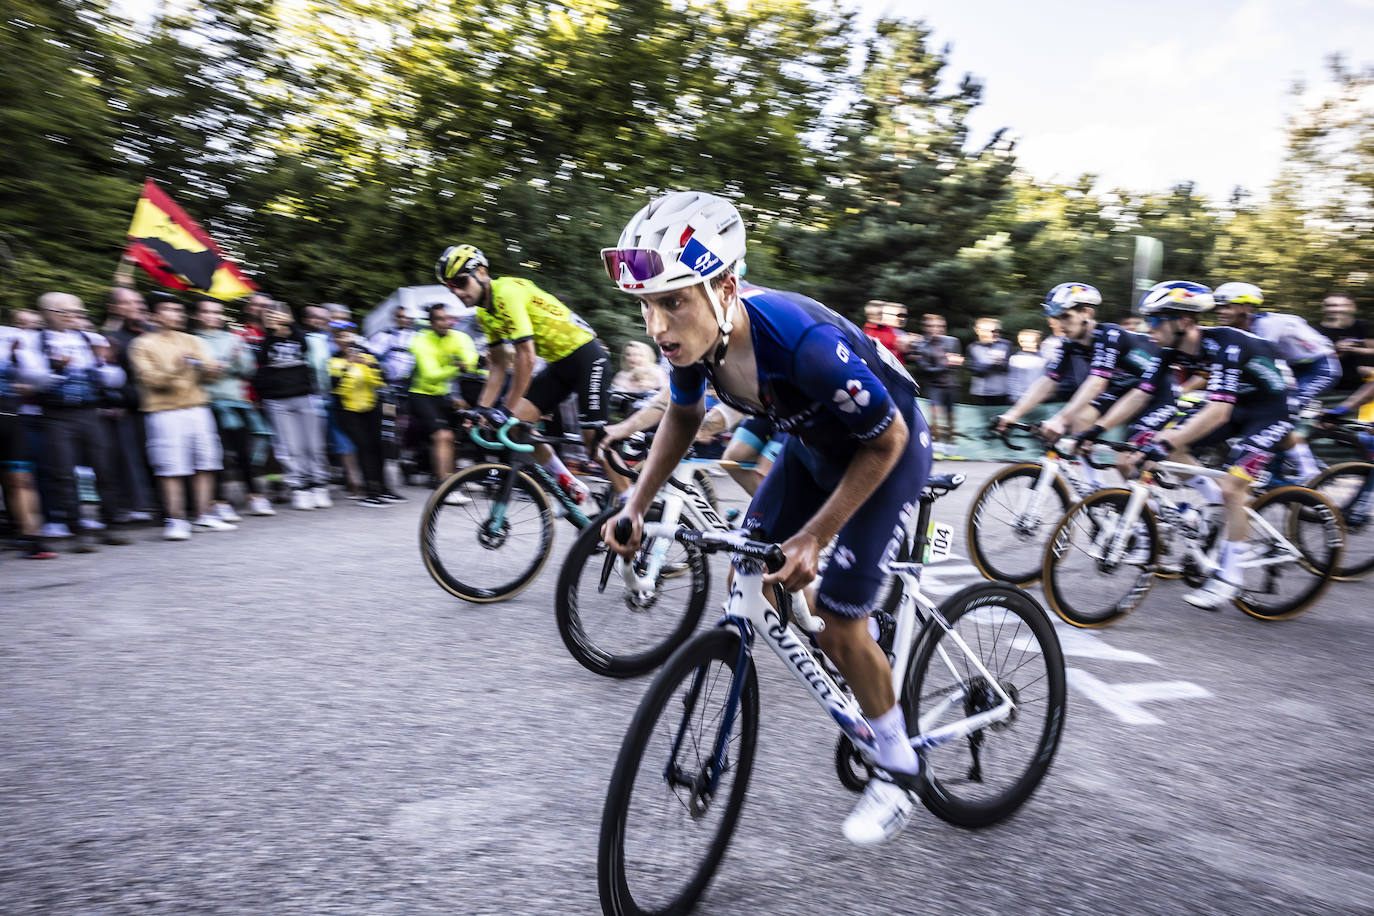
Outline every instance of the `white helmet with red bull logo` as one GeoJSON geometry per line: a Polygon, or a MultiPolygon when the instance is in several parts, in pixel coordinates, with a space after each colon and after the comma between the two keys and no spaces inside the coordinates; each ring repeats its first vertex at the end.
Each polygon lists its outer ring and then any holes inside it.
{"type": "Polygon", "coordinates": [[[1082,306],[1096,307],[1103,301],[1100,292],[1093,286],[1078,282],[1065,282],[1057,285],[1048,292],[1042,304],[1042,312],[1049,317],[1057,317],[1072,308],[1082,306]]]}
{"type": "Polygon", "coordinates": [[[1174,313],[1195,313],[1211,310],[1215,304],[1212,290],[1205,285],[1189,281],[1164,281],[1156,284],[1142,296],[1137,309],[1140,315],[1148,317],[1155,315],[1174,313]]]}

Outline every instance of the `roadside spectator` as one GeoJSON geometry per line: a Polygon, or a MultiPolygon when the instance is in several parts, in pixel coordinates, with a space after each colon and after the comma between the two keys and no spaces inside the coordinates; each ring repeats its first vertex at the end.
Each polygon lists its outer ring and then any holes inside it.
{"type": "Polygon", "coordinates": [[[202,382],[218,378],[224,367],[211,359],[201,341],[184,331],[187,321],[182,303],[168,299],[154,303],[152,318],[158,330],[138,337],[130,346],[130,356],[140,388],[141,408],[145,415],[149,459],[161,487],[166,520],[162,537],[167,540],[187,540],[195,531],[232,531],[237,527],[210,512],[215,473],[222,468],[220,444],[202,382]],[[185,484],[190,476],[196,517],[193,523],[186,519],[185,484]]]}
{"type": "Polygon", "coordinates": [[[110,346],[110,360],[124,370],[126,378],[116,406],[113,402],[100,412],[111,451],[111,470],[116,476],[121,503],[116,514],[116,521],[128,523],[151,522],[157,509],[157,498],[148,475],[144,423],[139,408],[138,386],[129,358],[129,348],[132,342],[148,328],[148,314],[143,296],[135,290],[124,287],[114,287],[106,294],[105,336],[110,346]]]}
{"type": "Polygon", "coordinates": [[[630,341],[624,347],[622,353],[622,368],[612,379],[611,387],[616,390],[630,392],[656,392],[667,384],[667,375],[658,364],[654,348],[641,341],[630,341]]]}
{"type": "Polygon", "coordinates": [[[368,340],[368,347],[379,361],[385,382],[395,387],[408,388],[410,376],[414,368],[414,357],[410,350],[410,346],[416,333],[411,317],[404,305],[398,305],[394,311],[392,327],[379,331],[368,340]]]}
{"type": "Polygon", "coordinates": [[[16,539],[22,555],[27,559],[51,559],[57,555],[44,548],[39,538],[40,519],[37,493],[33,481],[34,461],[19,413],[20,403],[32,395],[47,376],[47,367],[38,352],[26,342],[27,330],[0,326],[0,488],[3,492],[6,507],[18,535],[16,539]]]}
{"type": "Polygon", "coordinates": [[[908,348],[908,336],[903,331],[907,318],[906,308],[902,304],[871,299],[865,306],[865,323],[863,329],[865,334],[881,344],[900,360],[904,358],[908,348]]]}
{"type": "Polygon", "coordinates": [[[964,363],[971,376],[970,387],[970,403],[987,406],[1004,406],[1010,403],[1007,398],[1007,379],[1008,363],[1012,350],[1011,343],[1000,336],[1000,321],[994,318],[983,317],[974,322],[976,340],[969,345],[964,363]]]}
{"type": "Polygon", "coordinates": [[[331,316],[348,312],[341,306],[326,304],[321,306],[313,306],[305,308],[305,321],[309,363],[312,371],[314,394],[312,398],[323,426],[326,455],[337,457],[343,468],[346,487],[350,494],[360,495],[362,483],[355,446],[344,432],[340,423],[338,406],[331,394],[333,384],[330,374],[330,360],[336,354],[331,336],[335,324],[354,328],[353,323],[346,318],[336,319],[331,316]]]}
{"type": "Polygon", "coordinates": [[[955,368],[963,362],[959,340],[945,334],[947,327],[944,318],[937,314],[929,313],[923,316],[924,336],[916,338],[906,358],[908,364],[913,370],[924,396],[929,399],[931,408],[930,423],[932,438],[951,446],[955,434],[953,408],[958,388],[955,368]]]}
{"type": "Polygon", "coordinates": [[[1341,363],[1342,375],[1333,392],[1348,393],[1364,384],[1359,369],[1374,363],[1374,328],[1367,320],[1356,317],[1356,305],[1352,297],[1344,293],[1332,293],[1322,302],[1323,314],[1317,330],[1333,342],[1341,363]]]}
{"type": "Polygon", "coordinates": [[[1117,323],[1120,327],[1133,333],[1148,333],[1148,329],[1143,329],[1143,321],[1141,317],[1137,315],[1132,314],[1124,317],[1117,323]]]}
{"type": "Polygon", "coordinates": [[[115,532],[116,516],[121,500],[102,421],[97,411],[125,384],[125,372],[110,362],[109,342],[101,335],[79,329],[86,312],[80,299],[70,294],[50,292],[38,299],[47,327],[35,333],[38,350],[47,362],[48,374],[39,397],[44,417],[42,424],[48,465],[54,483],[55,507],[62,520],[48,519],[54,526],[44,531],[60,537],[66,533],[58,527],[64,523],[74,539],[75,552],[95,551],[86,534],[87,527],[98,530],[102,544],[123,546],[131,541],[115,532]],[[82,518],[79,485],[75,471],[77,464],[93,469],[100,500],[100,523],[92,523],[82,518]]]}
{"type": "Polygon", "coordinates": [[[1007,387],[1007,397],[1011,403],[1015,403],[1034,382],[1044,374],[1046,361],[1039,351],[1041,343],[1041,333],[1033,329],[1026,329],[1019,332],[1017,336],[1019,350],[1008,358],[1007,387]]]}
{"type": "Polygon", "coordinates": [[[236,474],[248,493],[248,513],[257,516],[276,515],[259,480],[262,469],[256,458],[266,452],[257,445],[268,436],[268,431],[248,397],[247,382],[256,373],[256,362],[252,348],[242,336],[226,329],[223,305],[217,300],[202,298],[195,303],[197,328],[196,332],[211,360],[223,368],[221,376],[203,379],[203,386],[213,415],[221,446],[223,470],[217,475],[215,514],[227,523],[241,520],[227,497],[226,484],[236,474]]]}
{"type": "Polygon", "coordinates": [[[273,428],[275,455],[284,469],[286,482],[292,492],[291,505],[294,510],[309,510],[332,507],[327,488],[329,472],[324,449],[323,426],[312,398],[314,378],[308,361],[307,342],[304,332],[295,325],[286,304],[273,301],[263,313],[265,335],[255,349],[257,368],[253,383],[273,428]]]}
{"type": "MultiPolygon", "coordinates": [[[[417,334],[412,344],[416,365],[410,392],[412,416],[432,445],[431,454],[436,485],[454,471],[454,423],[455,400],[453,394],[454,381],[461,371],[474,369],[477,364],[477,354],[470,336],[452,329],[454,320],[443,303],[433,303],[429,307],[430,328],[417,334]]],[[[467,498],[455,493],[460,502],[467,498]]]]}
{"type": "Polygon", "coordinates": [[[382,414],[379,393],[385,383],[377,360],[354,336],[351,327],[334,328],[334,342],[338,355],[331,358],[330,371],[334,383],[333,394],[338,403],[340,423],[359,453],[365,492],[359,505],[379,508],[388,504],[388,498],[398,500],[402,498],[388,490],[385,483],[382,447],[382,414]]]}

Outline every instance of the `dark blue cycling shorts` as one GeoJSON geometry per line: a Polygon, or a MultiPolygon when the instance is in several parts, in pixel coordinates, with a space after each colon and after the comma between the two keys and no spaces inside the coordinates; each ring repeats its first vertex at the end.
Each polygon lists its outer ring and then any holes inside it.
{"type": "MultiPolygon", "coordinates": [[[[822,574],[818,597],[819,609],[846,618],[863,618],[876,608],[879,592],[887,576],[887,568],[915,521],[917,501],[932,468],[931,439],[923,415],[911,404],[901,409],[909,430],[908,445],[886,478],[840,530],[830,562],[822,574]]],[[[751,538],[781,543],[801,529],[812,518],[837,487],[847,466],[822,456],[791,435],[751,502],[744,524],[751,538]]]]}

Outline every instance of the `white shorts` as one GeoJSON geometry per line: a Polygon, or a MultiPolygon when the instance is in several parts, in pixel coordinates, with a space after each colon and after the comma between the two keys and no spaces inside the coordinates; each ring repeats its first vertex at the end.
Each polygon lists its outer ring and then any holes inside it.
{"type": "Polygon", "coordinates": [[[198,471],[217,471],[222,469],[222,451],[213,415],[207,406],[184,409],[146,413],[147,448],[149,460],[155,475],[159,477],[180,477],[189,476],[198,471]]]}

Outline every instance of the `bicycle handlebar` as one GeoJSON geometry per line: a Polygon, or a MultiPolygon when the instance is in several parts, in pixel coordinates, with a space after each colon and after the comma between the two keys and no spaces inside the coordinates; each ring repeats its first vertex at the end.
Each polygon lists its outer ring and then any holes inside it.
{"type": "MultiPolygon", "coordinates": [[[[750,540],[737,532],[703,532],[687,527],[679,527],[673,536],[681,543],[696,546],[704,553],[729,552],[761,561],[770,574],[776,572],[784,566],[787,560],[780,544],[750,540]]],[[[624,544],[632,534],[632,525],[629,519],[621,518],[616,524],[614,531],[616,540],[624,544]]]]}
{"type": "Polygon", "coordinates": [[[497,441],[493,442],[486,439],[479,424],[484,419],[481,414],[475,411],[461,411],[456,414],[462,419],[472,422],[469,432],[469,438],[480,447],[490,451],[499,451],[503,449],[519,453],[532,453],[536,447],[532,444],[517,442],[509,438],[509,431],[518,426],[529,426],[521,421],[513,417],[494,430],[497,441]]]}
{"type": "Polygon", "coordinates": [[[1020,451],[1025,450],[1025,446],[1013,443],[1010,437],[1013,432],[1025,432],[1037,436],[1038,425],[1016,422],[1008,423],[1003,430],[996,430],[996,419],[994,419],[985,434],[987,440],[1000,440],[1005,447],[1013,451],[1020,451]]]}

